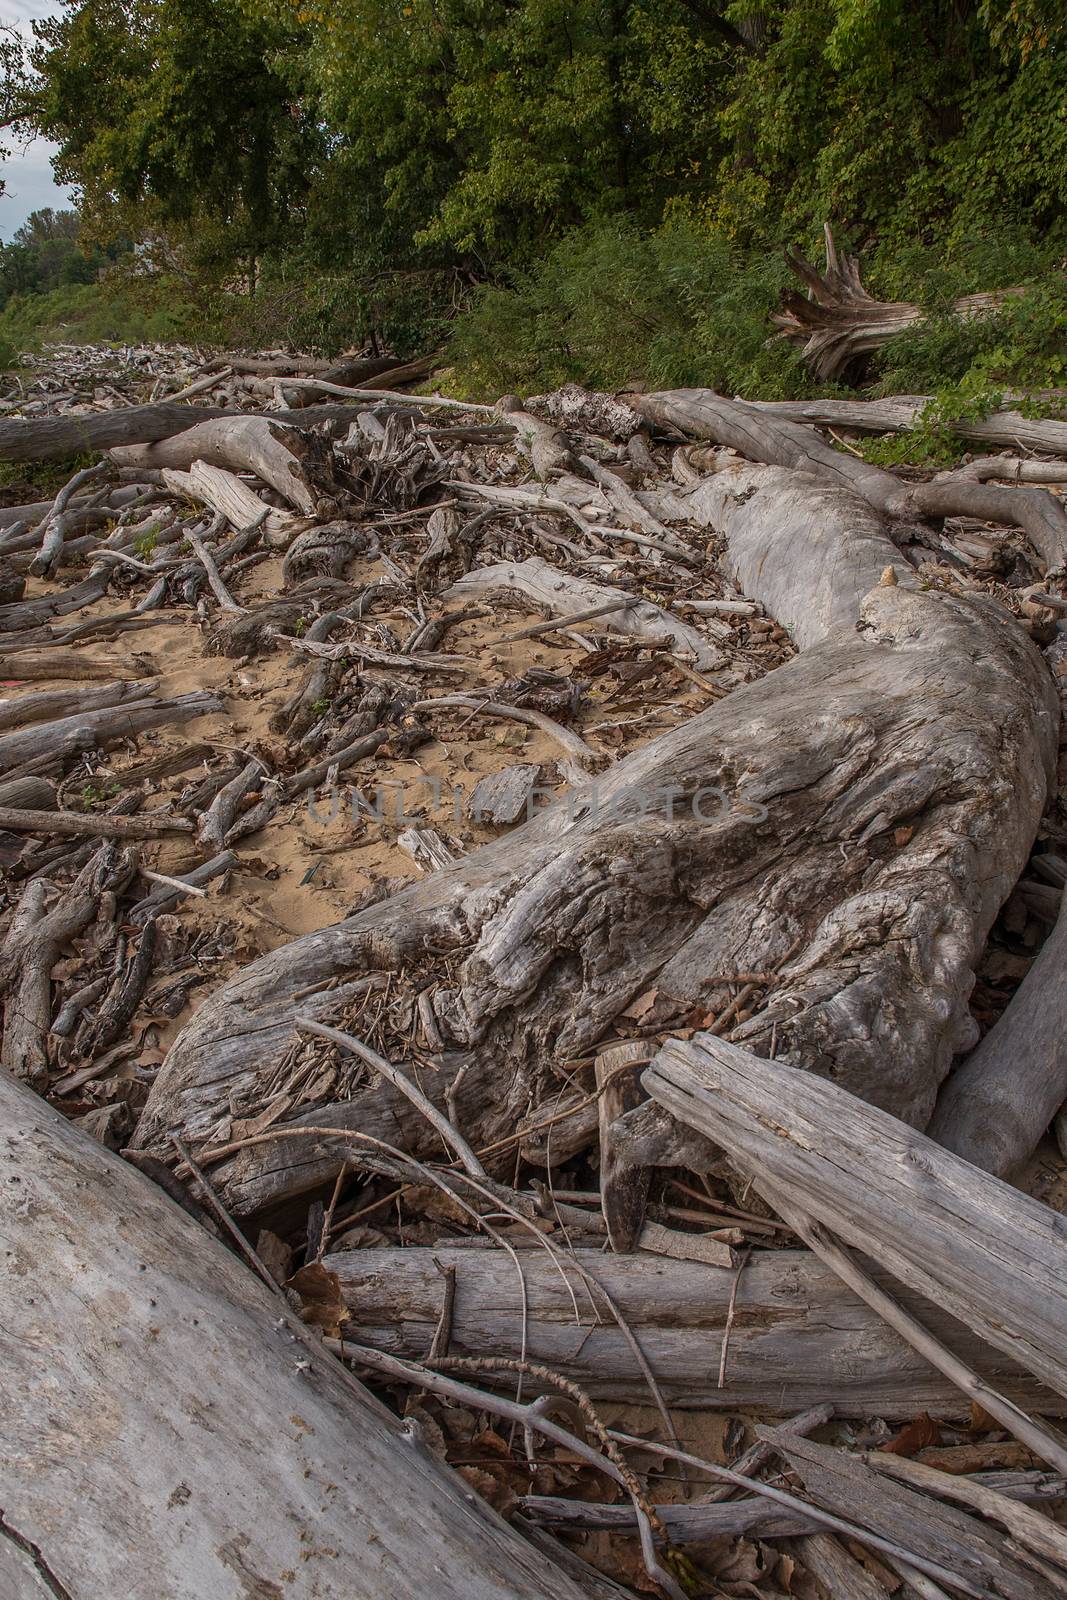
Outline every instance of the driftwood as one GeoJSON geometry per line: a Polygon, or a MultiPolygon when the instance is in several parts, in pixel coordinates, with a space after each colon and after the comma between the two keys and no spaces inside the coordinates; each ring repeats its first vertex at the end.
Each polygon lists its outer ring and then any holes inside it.
{"type": "Polygon", "coordinates": [[[7,772],[27,761],[47,756],[57,757],[105,745],[112,741],[150,728],[178,724],[221,710],[221,702],[207,691],[195,691],[170,699],[136,697],[105,708],[72,715],[0,735],[0,772],[7,772]]]}
{"type": "MultiPolygon", "coordinates": [[[[295,990],[357,979],[370,963],[400,971],[429,947],[458,961],[457,980],[433,999],[445,1051],[422,1084],[440,1106],[462,1060],[456,1112],[472,1145],[492,1144],[551,1091],[554,1061],[589,1054],[620,1011],[652,984],[682,1012],[707,1000],[714,973],[779,971],[771,1001],[740,1029],[744,1038],[794,1064],[836,1073],[844,1086],[923,1126],[954,1055],[975,1042],[968,1004],[975,963],[996,914],[1023,869],[1044,803],[1055,748],[1058,704],[1046,665],[1012,619],[989,602],[880,586],[861,599],[870,569],[893,562],[894,546],[871,527],[868,506],[853,500],[854,515],[871,531],[853,599],[861,627],[840,627],[764,681],[746,687],[622,761],[591,789],[337,927],[303,937],[254,963],[210,998],[179,1037],[154,1085],[134,1142],[164,1156],[175,1127],[199,1144],[225,1135],[233,1095],[255,1105],[255,1084],[292,1046],[295,990]]],[[[779,565],[790,563],[796,615],[848,616],[830,541],[805,550],[794,516],[782,521],[782,474],[772,471],[722,508],[726,547],[749,548],[757,531],[767,558],[750,591],[758,602],[779,565]]],[[[215,1173],[231,1204],[245,1212],[330,1180],[344,1158],[342,1144],[298,1138],[226,1157],[215,1173]]],[[[316,1125],[358,1129],[427,1149],[424,1121],[379,1082],[304,1119],[316,1125]]],[[[633,1158],[677,1161],[670,1128],[657,1126],[633,1158]]],[[[332,1021],[340,1001],[320,990],[307,1003],[312,1017],[332,1021]]],[[[812,486],[810,524],[825,516],[826,489],[812,486]]]]}
{"type": "Polygon", "coordinates": [[[75,1600],[119,1592],[140,1600],[231,1594],[304,1600],[349,1597],[357,1572],[379,1600],[404,1600],[418,1591],[451,1600],[579,1600],[582,1590],[522,1541],[311,1339],[286,1306],[154,1186],[1,1072],[3,1189],[19,1197],[0,1220],[7,1278],[3,1396],[6,1439],[0,1482],[4,1512],[3,1573],[21,1572],[12,1594],[61,1594],[75,1600]],[[56,1336],[76,1327],[77,1339],[56,1336]]]}
{"type": "Polygon", "coordinates": [[[1063,1591],[1061,1583],[1050,1582],[1027,1555],[982,1521],[874,1472],[863,1461],[779,1429],[768,1434],[818,1505],[908,1547],[952,1572],[964,1593],[994,1600],[1051,1600],[1063,1591]]]}
{"type": "Polygon", "coordinates": [[[1057,570],[1067,566],[1067,511],[1047,489],[975,483],[960,479],[904,484],[899,478],[825,442],[813,427],[779,419],[748,403],[727,400],[711,391],[696,389],[634,397],[635,406],[648,420],[678,429],[691,436],[730,446],[751,460],[788,468],[814,476],[823,482],[851,488],[882,516],[906,522],[927,518],[964,515],[1021,527],[1046,565],[1057,570]]]}
{"type": "Polygon", "coordinates": [[[116,706],[150,696],[157,684],[152,680],[136,681],[115,681],[88,688],[49,690],[0,699],[0,732],[77,714],[116,706]]]}
{"type": "Polygon", "coordinates": [[[644,1076],[645,1087],[667,1110],[714,1141],[748,1170],[755,1169],[799,1208],[862,1251],[908,1287],[941,1306],[1062,1395],[1067,1394],[1067,1227],[1061,1215],[945,1150],[896,1119],[812,1074],[798,1074],[709,1035],[698,1035],[690,1042],[670,1041],[644,1076]]]}
{"type": "Polygon", "coordinates": [[[241,528],[257,524],[262,526],[266,541],[273,545],[287,543],[301,523],[292,512],[278,510],[265,505],[250,487],[230,472],[197,459],[186,472],[164,467],[162,474],[165,484],[182,494],[206,504],[217,514],[225,517],[234,527],[241,528]]]}
{"type": "Polygon", "coordinates": [[[230,417],[202,423],[154,444],[113,449],[111,458],[123,466],[189,470],[198,460],[219,468],[252,472],[282,496],[293,509],[309,516],[331,508],[319,471],[326,460],[328,449],[316,436],[266,417],[230,417]]]}
{"type": "Polygon", "coordinates": [[[5,804],[0,806],[0,828],[16,831],[36,832],[40,834],[128,839],[151,839],[175,833],[193,832],[193,824],[181,816],[131,816],[78,813],[50,810],[43,814],[36,809],[21,809],[5,804]]]}
{"type": "MultiPolygon", "coordinates": [[[[634,1332],[669,1404],[680,1407],[790,1413],[827,1400],[841,1416],[913,1417],[919,1411],[952,1418],[968,1411],[959,1391],[914,1352],[810,1253],[796,1250],[755,1253],[741,1271],[646,1255],[614,1255],[578,1248],[576,1261],[611,1297],[634,1332]],[[736,1298],[724,1384],[717,1386],[721,1347],[736,1279],[736,1298]]],[[[503,1252],[436,1245],[431,1249],[343,1248],[323,1259],[325,1269],[336,1274],[359,1340],[398,1357],[425,1359],[442,1311],[442,1269],[455,1268],[455,1283],[450,1350],[454,1355],[519,1357],[523,1349],[522,1293],[515,1267],[503,1252]]],[[[647,1404],[647,1382],[629,1341],[593,1291],[592,1305],[574,1276],[581,1316],[578,1322],[563,1273],[539,1250],[521,1256],[529,1311],[527,1356],[577,1380],[595,1399],[647,1404]]],[[[905,1289],[900,1299],[962,1356],[1021,1404],[1057,1416],[1067,1415],[1067,1402],[1000,1356],[943,1310],[905,1289]]],[[[879,1270],[878,1282],[892,1289],[892,1280],[879,1270]]]]}
{"type": "Polygon", "coordinates": [[[440,597],[446,603],[463,602],[493,594],[515,595],[566,617],[569,613],[603,609],[603,626],[606,631],[650,643],[667,644],[693,658],[704,671],[723,665],[723,656],[700,632],[651,602],[634,598],[610,587],[567,575],[538,557],[532,557],[522,562],[497,564],[468,572],[440,597]],[[608,611],[607,607],[616,604],[620,609],[608,611]]]}
{"type": "MultiPolygon", "coordinates": [[[[857,259],[837,250],[829,224],[824,226],[826,269],[821,273],[796,250],[787,251],[787,261],[808,292],[783,291],[781,311],[771,317],[781,336],[802,344],[805,358],[821,382],[834,382],[856,358],[876,350],[903,331],[924,319],[921,306],[905,302],[889,303],[877,301],[863,288],[857,259]]],[[[954,314],[964,319],[987,315],[995,311],[1011,296],[1023,292],[1015,288],[963,296],[954,303],[954,314]]]]}
{"type": "MultiPolygon", "coordinates": [[[[860,401],[825,399],[797,401],[750,402],[755,409],[777,419],[876,434],[908,432],[915,428],[924,408],[932,403],[929,396],[895,396],[882,399],[860,401]]],[[[951,424],[951,432],[968,442],[1063,455],[1067,454],[1067,421],[1030,417],[1010,409],[1000,409],[983,418],[957,418],[951,424]]],[[[983,481],[991,477],[1022,483],[1061,483],[1067,475],[1067,467],[1059,463],[1019,461],[1009,458],[990,457],[970,464],[951,476],[983,481]]]]}
{"type": "Polygon", "coordinates": [[[943,1085],[928,1132],[930,1137],[978,1167],[1004,1178],[1028,1159],[1067,1097],[1067,1039],[1064,1010],[1067,981],[1067,917],[1061,909],[1056,925],[998,1023],[943,1085]]]}

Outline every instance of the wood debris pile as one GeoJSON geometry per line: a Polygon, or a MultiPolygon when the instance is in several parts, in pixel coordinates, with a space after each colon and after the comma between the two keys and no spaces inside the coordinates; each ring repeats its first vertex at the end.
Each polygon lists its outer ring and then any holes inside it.
{"type": "MultiPolygon", "coordinates": [[[[1067,1537],[1050,1512],[1067,1497],[1067,1351],[1061,1166],[1043,1136],[1067,1094],[1062,1027],[1067,824],[1057,763],[1067,547],[1054,422],[1042,454],[910,480],[867,465],[843,416],[828,437],[786,408],[748,406],[701,391],[610,398],[576,390],[488,407],[405,392],[429,367],[367,356],[329,365],[276,352],[207,363],[192,349],[58,350],[8,379],[0,403],[0,827],[5,1155],[25,1204],[7,1223],[39,1286],[13,1322],[25,1389],[56,1380],[52,1409],[94,1405],[78,1363],[136,1392],[142,1433],[108,1455],[90,1429],[65,1452],[66,1483],[97,1519],[127,1450],[180,1460],[179,1539],[203,1588],[131,1587],[131,1594],[212,1593],[223,1568],[287,1595],[351,1593],[322,1563],[386,1529],[378,1595],[412,1592],[443,1570],[468,1594],[1053,1597],[1067,1589],[1067,1537]],[[239,1454],[236,1420],[278,1431],[279,1504],[225,1535],[217,1484],[256,1474],[258,1444],[239,1454]],[[234,1325],[204,1356],[219,1457],[190,1461],[168,1435],[198,1368],[196,1326],[234,1325]],[[95,1295],[87,1358],[42,1342],[42,1316],[70,1317],[82,1275],[95,1295]],[[360,1505],[292,1500],[289,1444],[360,1505]],[[292,1565],[287,1517],[317,1541],[315,1588],[292,1565]],[[126,1252],[148,1276],[112,1314],[126,1252]],[[384,1420],[341,1361],[401,1414],[384,1420]],[[76,1192],[96,1185],[82,1231],[76,1192]]],[[[44,1510],[59,1493],[27,1407],[1,1497],[26,1572],[80,1598],[120,1570],[112,1537],[71,1577],[86,1536],[44,1510]]],[[[161,1466],[138,1477],[146,1517],[177,1492],[161,1466]]]]}

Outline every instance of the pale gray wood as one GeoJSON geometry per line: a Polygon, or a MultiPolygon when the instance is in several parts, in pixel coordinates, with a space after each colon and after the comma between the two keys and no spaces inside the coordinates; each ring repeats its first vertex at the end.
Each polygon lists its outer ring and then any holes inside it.
{"type": "Polygon", "coordinates": [[[902,1283],[935,1302],[1062,1395],[1067,1395],[1067,1218],[963,1160],[888,1114],[855,1098],[830,1081],[760,1059],[722,1039],[699,1033],[692,1041],[667,1041],[643,1077],[650,1094],[676,1116],[705,1134],[750,1171],[756,1171],[800,1209],[867,1254],[902,1283]]]}
{"type": "MultiPolygon", "coordinates": [[[[467,1067],[456,1101],[460,1126],[476,1148],[512,1133],[520,1117],[558,1096],[555,1062],[590,1055],[616,1015],[653,983],[681,1009],[705,1001],[714,974],[784,969],[768,1003],[737,1031],[757,1049],[774,1047],[789,1064],[838,1073],[846,1087],[923,1126],[954,1056],[976,1041],[969,1005],[975,965],[997,912],[1023,870],[1045,801],[1057,744],[1058,698],[1045,661],[1010,617],[990,601],[889,587],[862,590],[883,552],[891,565],[895,547],[870,527],[870,568],[854,569],[856,616],[761,682],[747,686],[614,766],[592,788],[554,806],[507,836],[337,927],[301,938],[255,962],[210,997],[178,1038],[152,1090],[134,1143],[169,1158],[169,1130],[179,1128],[197,1145],[227,1139],[233,1098],[254,1106],[258,1076],[273,1072],[294,1038],[292,993],[318,983],[312,1015],[327,1023],[340,1017],[326,983],[357,978],[370,964],[402,968],[431,948],[457,956],[455,985],[434,997],[446,1050],[421,1081],[439,1109],[461,1064],[467,1067]]],[[[767,556],[753,598],[781,563],[796,573],[793,602],[825,609],[834,555],[848,566],[849,507],[834,521],[838,543],[804,553],[783,510],[775,472],[723,506],[721,533],[738,550],[757,533],[767,556]]],[[[227,1198],[241,1213],[332,1179],[346,1154],[340,1140],[298,1138],[233,1154],[213,1169],[227,1198]]],[[[358,1128],[394,1142],[401,1131],[414,1153],[432,1148],[425,1123],[383,1084],[302,1117],[313,1126],[358,1128]]],[[[812,484],[812,518],[826,501],[823,486],[812,484]]],[[[870,509],[856,497],[853,512],[869,528],[870,509]]],[[[678,1154],[662,1139],[659,1159],[678,1154]]]]}
{"type": "Polygon", "coordinates": [[[1005,1178],[1029,1158],[1067,1097],[1067,916],[1061,906],[1059,917],[1029,972],[995,1026],[943,1085],[927,1132],[929,1136],[973,1164],[1005,1178]]]}
{"type": "Polygon", "coordinates": [[[614,601],[620,603],[620,609],[604,616],[604,631],[651,643],[667,644],[693,658],[700,669],[707,670],[725,664],[721,651],[695,629],[651,601],[641,601],[634,605],[625,604],[631,597],[617,589],[574,576],[551,565],[537,556],[521,562],[505,562],[474,569],[454,584],[440,598],[445,603],[464,602],[494,594],[513,594],[564,616],[572,612],[605,606],[614,601]]]}
{"type": "Polygon", "coordinates": [[[794,1547],[796,1554],[804,1568],[817,1580],[831,1600],[886,1600],[886,1590],[849,1552],[837,1537],[831,1534],[818,1532],[799,1539],[794,1547]]]}
{"type": "Polygon", "coordinates": [[[170,699],[140,698],[123,699],[122,703],[42,723],[0,735],[0,772],[7,772],[30,760],[46,755],[60,756],[104,745],[113,740],[134,735],[149,728],[177,724],[220,711],[223,707],[215,695],[207,691],[195,691],[170,699]]]}
{"type": "MultiPolygon", "coordinates": [[[[911,432],[922,410],[933,402],[929,396],[893,396],[869,401],[824,399],[791,401],[752,401],[753,407],[776,418],[875,434],[911,432]]],[[[987,445],[1039,451],[1046,454],[1067,455],[1067,422],[1046,418],[1032,418],[1008,408],[978,419],[957,418],[950,427],[961,439],[987,445]]],[[[1002,474],[994,471],[992,475],[1024,482],[1063,482],[1064,468],[1056,463],[1021,463],[1023,469],[1017,476],[1010,461],[1002,474]]],[[[993,457],[962,470],[979,481],[997,464],[993,457]]]]}
{"type": "Polygon", "coordinates": [[[1044,488],[973,483],[958,479],[939,482],[906,482],[846,451],[834,449],[813,427],[778,418],[755,405],[726,399],[710,390],[695,389],[663,392],[635,397],[635,406],[648,420],[675,428],[688,436],[730,446],[752,461],[807,472],[828,483],[853,488],[876,512],[904,522],[954,515],[967,515],[1023,528],[1038,554],[1051,569],[1067,566],[1067,512],[1054,495],[1044,488]]]}
{"type": "MultiPolygon", "coordinates": [[[[607,1291],[636,1335],[669,1405],[694,1409],[793,1412],[827,1401],[840,1416],[911,1418],[920,1410],[957,1418],[968,1411],[959,1391],[915,1353],[808,1251],[755,1252],[741,1271],[645,1255],[613,1255],[579,1247],[576,1260],[607,1291]],[[735,1280],[738,1290],[723,1389],[717,1387],[721,1342],[735,1280]]],[[[515,1267],[502,1251],[441,1246],[337,1250],[324,1259],[326,1270],[336,1273],[360,1341],[398,1357],[425,1360],[440,1316],[443,1280],[434,1262],[456,1269],[456,1291],[450,1354],[519,1357],[522,1352],[522,1297],[515,1267]]],[[[578,1381],[594,1398],[647,1405],[648,1387],[630,1344],[603,1305],[596,1317],[575,1277],[582,1320],[576,1324],[573,1303],[556,1265],[541,1251],[521,1256],[529,1306],[528,1356],[578,1381]]],[[[898,1295],[938,1336],[1021,1403],[1057,1415],[1067,1414],[1067,1402],[1038,1385],[938,1307],[905,1290],[898,1295]]],[[[895,1289],[887,1273],[875,1272],[883,1288],[895,1289]]]]}
{"type": "Polygon", "coordinates": [[[815,1503],[957,1573],[969,1585],[968,1592],[997,1600],[1054,1600],[1063,1590],[1045,1579],[1019,1554],[1006,1547],[1001,1536],[978,1519],[877,1474],[846,1452],[791,1435],[784,1430],[758,1430],[766,1437],[773,1437],[781,1453],[801,1479],[815,1503]]]}
{"type": "Polygon", "coordinates": [[[540,781],[540,766],[518,762],[480,780],[466,801],[466,813],[472,820],[500,825],[511,825],[525,814],[532,815],[531,802],[540,781]]]}
{"type": "Polygon", "coordinates": [[[0,732],[32,724],[109,707],[150,696],[156,686],[156,680],[120,681],[71,689],[55,689],[0,698],[0,732]]]}
{"type": "Polygon", "coordinates": [[[233,416],[206,421],[153,444],[126,447],[112,450],[112,457],[120,466],[189,469],[199,460],[211,466],[255,473],[262,481],[276,490],[294,509],[308,516],[319,512],[319,497],[306,476],[301,457],[304,436],[296,429],[267,416],[233,416]]]}
{"type": "MultiPolygon", "coordinates": [[[[656,1509],[672,1544],[684,1545],[716,1538],[781,1539],[812,1533],[819,1524],[802,1513],[753,1497],[704,1505],[657,1505],[656,1509]]],[[[608,1505],[552,1496],[525,1495],[519,1502],[526,1515],[543,1525],[562,1531],[604,1531],[636,1537],[638,1523],[631,1504],[608,1505]]]]}
{"type": "Polygon", "coordinates": [[[468,1600],[579,1600],[581,1590],[523,1542],[310,1339],[285,1306],[158,1189],[4,1074],[0,1074],[0,1180],[10,1201],[0,1212],[0,1272],[4,1280],[4,1359],[0,1371],[6,1445],[0,1463],[0,1502],[11,1525],[37,1548],[71,1600],[121,1594],[133,1600],[204,1600],[208,1596],[347,1600],[358,1591],[382,1600],[409,1600],[413,1593],[468,1600]]]}

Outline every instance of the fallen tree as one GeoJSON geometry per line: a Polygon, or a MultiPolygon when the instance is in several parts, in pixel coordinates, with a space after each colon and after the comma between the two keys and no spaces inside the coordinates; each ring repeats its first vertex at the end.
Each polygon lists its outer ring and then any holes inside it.
{"type": "MultiPolygon", "coordinates": [[[[976,1041],[968,1001],[977,955],[1030,850],[1052,769],[1059,709],[1048,669],[1012,618],[984,599],[869,585],[898,557],[870,500],[812,477],[823,448],[809,429],[761,421],[745,438],[778,442],[799,471],[747,467],[712,478],[703,502],[750,597],[778,610],[809,648],[767,680],[741,690],[606,772],[589,795],[555,807],[505,838],[339,925],[301,938],[254,963],[209,999],[175,1044],[154,1086],[135,1139],[140,1148],[167,1154],[173,1130],[217,1151],[216,1181],[243,1214],[328,1181],[343,1161],[344,1143],[316,1135],[226,1152],[233,1102],[255,1111],[262,1082],[285,1088],[278,1064],[297,1059],[296,1017],[343,1018],[346,989],[370,968],[416,973],[429,989],[441,1043],[422,1084],[439,1105],[455,1082],[455,1111],[472,1145],[490,1145],[556,1091],[555,1061],[587,1056],[626,1005],[652,985],[681,1011],[707,1000],[716,973],[773,972],[773,995],[739,1033],[756,1049],[834,1076],[854,1092],[922,1127],[954,1057],[976,1041]],[[425,952],[445,955],[456,976],[442,983],[425,952]]],[[[416,1154],[434,1137],[418,1112],[389,1086],[372,1080],[348,1099],[292,1121],[405,1139],[416,1154]]],[[[753,412],[705,397],[651,396],[640,402],[648,415],[748,430],[753,412]]],[[[677,1129],[643,1126],[638,1108],[634,1160],[678,1160],[677,1129]]]]}
{"type": "Polygon", "coordinates": [[[6,1442],[0,1473],[0,1579],[10,1595],[48,1594],[83,1600],[120,1592],[138,1600],[177,1600],[195,1596],[349,1597],[356,1572],[378,1600],[404,1600],[414,1592],[482,1600],[580,1600],[583,1590],[515,1534],[331,1358],[288,1309],[154,1184],[69,1125],[38,1097],[0,1070],[0,1167],[5,1193],[17,1197],[0,1218],[5,1280],[3,1395],[6,1442]]]}
{"type": "MultiPolygon", "coordinates": [[[[824,225],[826,268],[821,274],[798,250],[787,251],[787,260],[808,293],[784,290],[781,297],[782,309],[771,318],[781,337],[802,345],[804,357],[821,382],[836,382],[855,359],[872,352],[924,318],[921,306],[906,302],[879,302],[862,287],[858,259],[837,250],[829,224],[824,225]]],[[[962,296],[953,305],[954,314],[965,319],[984,316],[996,311],[1007,299],[1023,292],[1019,287],[962,296]]]]}

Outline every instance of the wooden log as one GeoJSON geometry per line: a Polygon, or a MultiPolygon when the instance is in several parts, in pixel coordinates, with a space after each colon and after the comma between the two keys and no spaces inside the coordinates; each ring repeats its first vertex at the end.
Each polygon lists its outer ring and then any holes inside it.
{"type": "Polygon", "coordinates": [[[0,731],[4,732],[37,723],[111,707],[150,696],[157,683],[152,680],[114,681],[95,687],[47,690],[35,693],[0,698],[0,731]]]}
{"type": "Polygon", "coordinates": [[[940,1147],[895,1118],[857,1099],[830,1081],[762,1060],[724,1040],[698,1033],[691,1042],[668,1041],[643,1077],[650,1094],[674,1115],[712,1139],[748,1170],[756,1170],[802,1210],[862,1251],[907,1286],[940,1305],[1059,1393],[1067,1396],[1067,1224],[1059,1214],[940,1147]]]}
{"type": "Polygon", "coordinates": [[[265,416],[233,416],[205,422],[154,444],[123,447],[112,451],[112,459],[122,466],[189,470],[197,460],[224,469],[252,472],[281,495],[290,506],[305,515],[329,514],[332,506],[323,496],[323,485],[310,475],[305,462],[317,463],[326,458],[326,446],[314,436],[265,416]]]}
{"type": "Polygon", "coordinates": [[[1048,1580],[1026,1553],[978,1519],[874,1472],[864,1462],[846,1453],[778,1429],[760,1431],[771,1438],[817,1504],[897,1543],[956,1574],[964,1593],[988,1600],[1052,1600],[1063,1593],[1063,1583],[1048,1580]]]}
{"type": "MultiPolygon", "coordinates": [[[[445,1049],[420,1080],[439,1108],[461,1063],[468,1067],[455,1097],[460,1126],[476,1149],[511,1135],[520,1117],[558,1095],[555,1062],[592,1055],[614,1018],[653,984],[682,1011],[709,1003],[709,974],[778,972],[768,1003],[738,1029],[754,1049],[775,1047],[788,1063],[835,1074],[854,1091],[923,1126],[954,1056],[975,1042],[969,1003],[975,965],[996,914],[1023,870],[1044,805],[1057,741],[1058,699],[1045,663],[1011,618],[985,600],[906,590],[900,585],[853,596],[858,615],[761,682],[747,686],[633,754],[583,790],[508,835],[336,927],[303,937],[259,960],[208,999],[177,1040],[153,1087],[134,1143],[167,1158],[169,1130],[181,1128],[198,1146],[226,1127],[232,1095],[255,1104],[255,1086],[292,1048],[295,990],[321,984],[309,1014],[326,1023],[341,1019],[328,982],[357,979],[369,963],[401,972],[429,948],[453,955],[455,976],[434,1000],[445,1049]]],[[[838,538],[806,545],[783,512],[781,474],[770,471],[748,496],[723,505],[726,546],[754,537],[753,506],[763,518],[766,578],[784,560],[794,573],[794,605],[847,615],[836,579],[856,518],[870,525],[865,503],[811,486],[810,525],[832,524],[838,538]]],[[[215,1170],[222,1192],[240,1213],[331,1181],[345,1156],[342,1142],[297,1135],[290,1141],[234,1153],[215,1170]]],[[[401,1132],[414,1152],[431,1148],[425,1123],[378,1082],[303,1118],[317,1127],[359,1128],[395,1143],[401,1132]]],[[[678,1165],[677,1126],[664,1117],[643,1155],[678,1165]]],[[[892,563],[894,546],[870,530],[867,559],[892,563]]],[[[684,1165],[710,1161],[708,1142],[694,1138],[684,1165]]]]}
{"type": "Polygon", "coordinates": [[[195,691],[171,699],[141,698],[98,710],[64,717],[0,735],[0,773],[9,771],[29,760],[45,756],[60,756],[102,746],[116,739],[133,736],[149,728],[181,723],[221,711],[221,703],[214,694],[206,691],[195,691]]]}
{"type": "MultiPolygon", "coordinates": [[[[826,1400],[842,1416],[910,1419],[922,1409],[937,1417],[958,1417],[969,1410],[959,1391],[912,1350],[808,1251],[757,1251],[741,1271],[646,1254],[614,1255],[578,1247],[576,1261],[607,1291],[636,1335],[669,1405],[683,1408],[791,1413],[826,1400]],[[736,1280],[736,1299],[723,1388],[717,1387],[721,1346],[736,1280]]],[[[338,1249],[324,1259],[325,1269],[336,1274],[359,1341],[399,1357],[424,1361],[440,1316],[442,1280],[435,1262],[455,1270],[451,1354],[520,1357],[523,1347],[522,1293],[515,1269],[503,1252],[438,1245],[431,1247],[338,1249]]],[[[630,1343],[601,1305],[598,1315],[579,1292],[580,1322],[563,1277],[545,1253],[530,1250],[521,1257],[529,1310],[527,1357],[573,1378],[596,1399],[635,1404],[648,1403],[647,1383],[630,1343]]],[[[1058,1416],[1067,1414],[1067,1402],[999,1355],[938,1306],[904,1289],[900,1299],[958,1353],[1023,1404],[1058,1416]]],[[[876,1270],[878,1282],[892,1288],[888,1274],[876,1270]]]]}
{"type": "Polygon", "coordinates": [[[6,1424],[0,1490],[6,1524],[70,1600],[122,1593],[134,1600],[180,1600],[227,1594],[294,1600],[350,1600],[355,1579],[379,1600],[405,1600],[419,1592],[446,1600],[579,1600],[583,1591],[529,1547],[327,1355],[278,1298],[149,1181],[68,1123],[5,1073],[0,1073],[0,1170],[5,1193],[18,1196],[1,1218],[6,1352],[0,1384],[6,1424]]]}
{"type": "Polygon", "coordinates": [[[303,524],[292,512],[280,511],[265,504],[252,489],[233,473],[196,459],[187,472],[164,467],[163,477],[167,486],[192,499],[200,501],[225,518],[236,528],[244,528],[258,523],[262,528],[265,541],[271,545],[284,545],[303,524]]]}
{"type": "Polygon", "coordinates": [[[0,828],[18,832],[29,832],[51,835],[144,840],[193,831],[194,823],[181,816],[129,816],[47,810],[23,809],[0,804],[0,828]]]}
{"type": "Polygon", "coordinates": [[[38,649],[28,647],[0,655],[0,679],[20,681],[41,681],[71,679],[82,680],[112,680],[118,678],[137,678],[144,669],[131,662],[109,661],[66,648],[38,649]]]}
{"type": "Polygon", "coordinates": [[[1061,906],[1057,921],[1033,965],[995,1026],[943,1085],[927,1132],[931,1138],[971,1163],[1000,1177],[1007,1177],[1030,1157],[1067,1096],[1067,917],[1061,906]]]}
{"type": "MultiPolygon", "coordinates": [[[[925,408],[934,402],[931,396],[893,396],[874,400],[750,401],[754,409],[777,419],[872,434],[912,432],[925,408]]],[[[1048,454],[1067,455],[1067,421],[1030,417],[1007,407],[980,418],[957,417],[948,426],[955,435],[966,442],[1017,450],[1035,450],[1048,454]]],[[[1061,463],[990,457],[967,465],[954,475],[980,482],[995,476],[1011,483],[1062,483],[1067,470],[1061,463]]]]}
{"type": "Polygon", "coordinates": [[[690,436],[729,446],[754,461],[810,473],[824,482],[854,489],[879,515],[907,522],[960,514],[1023,528],[1038,554],[1050,568],[1058,570],[1067,565],[1067,511],[1048,490],[1036,487],[1011,487],[962,481],[909,483],[846,452],[834,449],[812,427],[779,419],[748,403],[727,400],[709,390],[680,390],[634,397],[635,408],[651,421],[677,428],[690,436]]]}

